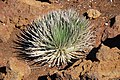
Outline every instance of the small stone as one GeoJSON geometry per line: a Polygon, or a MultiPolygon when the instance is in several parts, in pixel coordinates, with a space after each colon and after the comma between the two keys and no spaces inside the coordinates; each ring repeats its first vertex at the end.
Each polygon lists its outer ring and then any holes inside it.
{"type": "MultiPolygon", "coordinates": [[[[107,29],[106,28],[102,37],[102,41],[104,41],[105,39],[107,39],[107,38],[112,38],[117,36],[120,35],[120,15],[115,16],[115,21],[113,22],[114,24],[110,25],[110,27],[107,27],[107,29]]],[[[112,22],[112,21],[109,21],[112,22]]],[[[109,24],[111,24],[109,23],[109,24]]],[[[108,26],[109,26],[109,25],[108,26]]]]}
{"type": "Polygon", "coordinates": [[[5,59],[4,55],[3,54],[5,53],[0,52],[0,68],[2,66],[6,66],[6,62],[7,62],[5,59]]]}
{"type": "Polygon", "coordinates": [[[115,26],[119,27],[118,28],[118,32],[120,33],[120,14],[116,16],[115,19],[115,26]]]}
{"type": "Polygon", "coordinates": [[[23,78],[28,76],[31,72],[31,70],[29,66],[24,62],[20,60],[16,60],[18,59],[16,58],[12,57],[14,58],[10,58],[6,67],[6,69],[7,75],[6,75],[4,80],[22,80],[23,78]]]}
{"type": "Polygon", "coordinates": [[[8,41],[13,30],[14,29],[10,26],[4,24],[0,24],[0,42],[7,42],[8,41]]]}
{"type": "MultiPolygon", "coordinates": [[[[0,80],[3,80],[5,76],[5,73],[0,72],[0,80]]],[[[0,66],[0,68],[1,68],[1,67],[0,66]]]]}
{"type": "Polygon", "coordinates": [[[104,24],[107,26],[110,24],[106,23],[104,24]]]}
{"type": "Polygon", "coordinates": [[[4,79],[3,78],[1,71],[0,74],[0,80],[4,79]]]}
{"type": "Polygon", "coordinates": [[[87,12],[89,18],[94,18],[94,19],[99,17],[101,14],[98,10],[93,9],[89,9],[87,12]]]}
{"type": "Polygon", "coordinates": [[[106,46],[103,44],[102,44],[99,50],[96,54],[96,58],[100,61],[98,62],[93,62],[93,64],[91,68],[90,67],[90,71],[88,71],[88,75],[91,77],[93,77],[95,78],[91,80],[113,80],[113,78],[120,78],[120,57],[119,53],[120,51],[117,47],[111,48],[107,46],[106,46]]]}

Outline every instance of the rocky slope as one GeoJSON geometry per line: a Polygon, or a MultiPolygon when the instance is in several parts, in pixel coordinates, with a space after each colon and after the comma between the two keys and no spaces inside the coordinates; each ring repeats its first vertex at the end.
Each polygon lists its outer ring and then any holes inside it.
{"type": "Polygon", "coordinates": [[[113,2],[109,2],[112,0],[44,0],[1,0],[0,3],[0,79],[9,80],[61,80],[119,80],[120,78],[120,5],[120,1],[118,0],[113,0],[113,2]],[[79,60],[75,61],[75,63],[69,65],[59,70],[55,68],[50,68],[47,66],[40,67],[39,65],[31,65],[32,62],[27,62],[16,57],[18,54],[18,52],[16,52],[15,45],[14,41],[17,39],[16,35],[19,35],[21,29],[23,29],[35,19],[45,14],[50,11],[58,9],[65,9],[69,8],[73,8],[77,10],[81,15],[84,14],[87,10],[91,9],[95,9],[101,12],[101,16],[95,19],[90,19],[91,23],[91,24],[96,32],[96,42],[95,46],[90,52],[86,58],[87,59],[79,60]]]}

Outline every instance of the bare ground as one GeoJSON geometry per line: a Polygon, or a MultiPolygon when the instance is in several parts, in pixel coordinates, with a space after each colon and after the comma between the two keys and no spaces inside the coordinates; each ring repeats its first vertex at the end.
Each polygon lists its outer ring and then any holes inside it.
{"type": "MultiPolygon", "coordinates": [[[[9,76],[8,75],[9,71],[8,73],[6,69],[9,60],[12,60],[9,58],[14,57],[15,57],[19,54],[16,52],[15,45],[14,41],[17,39],[16,35],[19,35],[21,29],[23,29],[35,19],[39,17],[40,16],[44,15],[48,12],[53,10],[62,9],[74,8],[76,10],[82,15],[89,9],[95,9],[101,12],[102,13],[100,17],[96,19],[90,19],[91,23],[96,30],[97,34],[95,48],[93,48],[85,60],[79,60],[62,69],[63,70],[58,70],[55,68],[49,68],[48,66],[38,67],[40,66],[38,65],[33,65],[29,67],[31,67],[31,71],[29,75],[24,74],[23,76],[24,76],[23,80],[119,80],[120,78],[120,26],[119,21],[120,23],[120,16],[119,18],[120,12],[120,0],[112,0],[113,2],[110,2],[111,0],[68,0],[70,1],[64,0],[44,0],[46,1],[40,0],[1,0],[0,3],[0,79],[2,80],[3,78],[7,80],[10,80],[11,75],[9,76]],[[105,23],[109,23],[106,26],[105,23]],[[8,76],[7,78],[4,77],[8,76]]],[[[29,65],[33,62],[29,62],[27,64],[29,65]]],[[[17,56],[18,60],[20,59],[17,56]]],[[[19,67],[16,68],[20,69],[19,67]]],[[[22,80],[22,79],[23,78],[19,79],[22,80]]],[[[18,79],[13,79],[16,80],[18,79]]]]}

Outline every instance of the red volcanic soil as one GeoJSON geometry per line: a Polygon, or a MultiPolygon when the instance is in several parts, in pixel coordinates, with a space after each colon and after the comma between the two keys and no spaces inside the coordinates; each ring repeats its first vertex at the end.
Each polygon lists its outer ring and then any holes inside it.
{"type": "Polygon", "coordinates": [[[0,80],[52,80],[119,80],[120,78],[120,0],[0,0],[0,80]],[[65,9],[69,9],[72,8],[82,15],[86,13],[88,9],[93,9],[98,10],[101,14],[98,18],[94,19],[89,19],[93,28],[96,32],[96,43],[94,48],[93,48],[85,59],[75,61],[75,62],[69,65],[64,67],[60,70],[55,67],[51,68],[47,67],[49,66],[30,65],[34,62],[28,62],[25,60],[18,57],[19,52],[15,49],[15,42],[17,39],[17,37],[22,29],[25,29],[27,25],[31,24],[32,21],[39,17],[46,14],[50,11],[61,9],[63,10],[65,9]]]}

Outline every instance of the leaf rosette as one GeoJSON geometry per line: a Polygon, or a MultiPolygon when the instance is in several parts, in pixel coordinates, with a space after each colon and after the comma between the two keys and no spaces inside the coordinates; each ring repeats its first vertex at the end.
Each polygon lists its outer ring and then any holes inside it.
{"type": "Polygon", "coordinates": [[[78,59],[82,58],[85,54],[81,54],[75,51],[83,51],[85,47],[90,47],[92,46],[94,41],[92,42],[88,41],[93,37],[94,37],[88,26],[89,26],[89,24],[88,19],[87,21],[85,17],[78,16],[80,15],[75,11],[70,9],[71,10],[63,10],[53,11],[49,13],[41,18],[36,19],[28,28],[27,26],[27,30],[24,30],[21,35],[23,35],[20,37],[20,41],[22,45],[20,48],[22,48],[22,52],[28,56],[25,57],[30,58],[32,58],[35,62],[39,62],[41,65],[46,63],[53,67],[54,66],[58,66],[58,67],[62,65],[67,64],[73,59],[78,59]]]}

